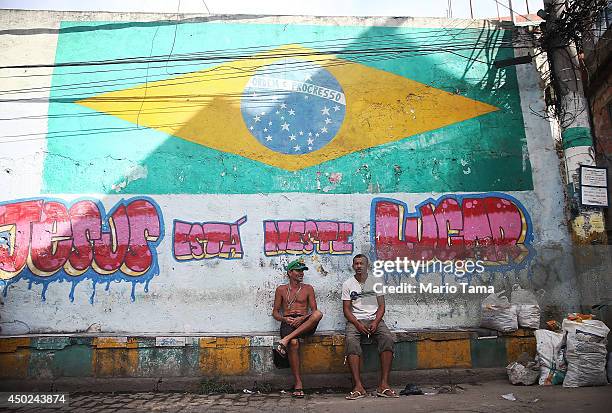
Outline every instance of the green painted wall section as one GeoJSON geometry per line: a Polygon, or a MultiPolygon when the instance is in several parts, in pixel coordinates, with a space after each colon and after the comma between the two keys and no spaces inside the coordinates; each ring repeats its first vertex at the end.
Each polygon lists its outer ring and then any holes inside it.
{"type": "Polygon", "coordinates": [[[485,368],[507,366],[506,346],[504,338],[496,338],[494,339],[472,339],[470,347],[472,364],[472,368],[485,368]]]}
{"type": "Polygon", "coordinates": [[[324,192],[331,193],[495,191],[528,190],[533,188],[516,75],[514,67],[495,69],[493,61],[514,56],[512,50],[501,46],[510,39],[510,32],[492,29],[426,29],[387,27],[235,24],[226,21],[219,23],[190,23],[186,24],[148,23],[63,22],[57,43],[56,62],[93,61],[171,54],[175,56],[226,49],[240,51],[247,59],[252,53],[291,43],[314,49],[335,47],[341,50],[367,49],[381,44],[422,49],[433,41],[443,39],[445,44],[464,45],[462,53],[422,53],[409,57],[385,56],[376,58],[364,53],[349,57],[355,62],[402,76],[436,88],[496,106],[497,111],[399,141],[370,148],[296,172],[291,172],[193,143],[77,105],[74,101],[110,91],[118,90],[207,68],[216,64],[190,61],[137,65],[132,63],[107,66],[56,67],[53,74],[43,186],[44,193],[115,193],[120,183],[122,193],[155,194],[182,193],[221,193],[324,192]],[[343,173],[342,180],[332,185],[326,182],[326,174],[343,173]],[[128,175],[144,167],[147,173],[132,178],[128,175]],[[323,182],[317,183],[317,174],[323,182]]]}
{"type": "Polygon", "coordinates": [[[568,149],[573,147],[584,146],[592,146],[593,142],[591,134],[590,129],[585,127],[575,127],[566,129],[562,133],[562,137],[563,149],[568,149]]]}

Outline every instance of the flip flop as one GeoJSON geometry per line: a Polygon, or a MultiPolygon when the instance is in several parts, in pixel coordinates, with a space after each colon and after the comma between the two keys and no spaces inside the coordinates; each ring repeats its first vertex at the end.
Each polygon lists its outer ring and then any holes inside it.
{"type": "Polygon", "coordinates": [[[282,357],[285,358],[287,357],[287,348],[283,344],[279,342],[274,349],[274,351],[282,357]]]}
{"type": "Polygon", "coordinates": [[[391,398],[399,398],[399,397],[392,389],[388,388],[387,388],[379,392],[379,391],[375,392],[378,397],[391,398]]]}
{"type": "Polygon", "coordinates": [[[296,398],[300,398],[300,399],[305,397],[305,395],[303,389],[294,389],[292,393],[292,397],[296,398]]]}
{"type": "Polygon", "coordinates": [[[344,398],[347,400],[355,400],[363,398],[367,396],[367,393],[365,392],[363,393],[359,391],[352,391],[344,398]]]}

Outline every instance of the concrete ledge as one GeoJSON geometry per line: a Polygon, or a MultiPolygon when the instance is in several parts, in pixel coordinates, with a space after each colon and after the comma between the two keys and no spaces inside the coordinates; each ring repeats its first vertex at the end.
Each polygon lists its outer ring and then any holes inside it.
{"type": "MultiPolygon", "coordinates": [[[[220,378],[207,379],[200,377],[121,378],[60,378],[53,380],[0,380],[0,391],[34,391],[49,392],[53,391],[82,392],[202,392],[204,383],[208,383],[208,388],[214,388],[214,382],[226,389],[230,386],[238,392],[245,388],[271,391],[290,388],[291,384],[290,376],[283,374],[266,374],[261,375],[227,376],[220,378]]],[[[395,371],[391,373],[391,383],[396,386],[403,386],[408,383],[423,384],[452,384],[485,382],[507,378],[505,368],[485,368],[483,369],[439,369],[404,371],[395,371]]],[[[303,374],[304,383],[307,388],[328,388],[342,390],[350,389],[351,385],[350,377],[348,372],[343,374],[303,374]]],[[[369,387],[373,387],[377,384],[378,373],[363,373],[364,384],[369,387]]]]}
{"type": "MultiPolygon", "coordinates": [[[[0,337],[0,380],[49,380],[74,378],[83,380],[136,378],[140,380],[162,378],[161,387],[169,380],[190,377],[198,379],[241,376],[250,377],[261,375],[266,381],[275,376],[285,378],[289,372],[276,369],[272,359],[272,343],[279,337],[272,335],[244,336],[160,336],[156,337],[118,336],[83,337],[68,335],[51,337],[0,337]]],[[[397,332],[393,369],[395,373],[435,369],[441,374],[448,369],[502,368],[525,352],[533,356],[537,347],[532,330],[521,330],[509,335],[494,335],[487,331],[460,329],[453,330],[397,332]]],[[[326,332],[302,340],[300,347],[302,373],[307,374],[346,374],[348,370],[344,362],[344,336],[338,332],[326,332]]],[[[375,342],[364,343],[363,373],[376,372],[380,369],[375,342]]]]}

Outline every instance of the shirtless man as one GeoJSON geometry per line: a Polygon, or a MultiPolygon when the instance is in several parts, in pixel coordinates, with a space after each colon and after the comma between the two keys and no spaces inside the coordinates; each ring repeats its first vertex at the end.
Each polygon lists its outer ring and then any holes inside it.
{"type": "Polygon", "coordinates": [[[317,308],[314,290],[311,285],[303,283],[304,271],[309,269],[301,260],[295,260],[287,265],[287,273],[290,283],[277,286],[272,314],[275,319],[281,322],[280,331],[281,339],[274,350],[282,356],[287,357],[295,380],[293,397],[304,398],[303,386],[300,373],[299,348],[299,342],[298,338],[313,334],[323,316],[317,308]]]}

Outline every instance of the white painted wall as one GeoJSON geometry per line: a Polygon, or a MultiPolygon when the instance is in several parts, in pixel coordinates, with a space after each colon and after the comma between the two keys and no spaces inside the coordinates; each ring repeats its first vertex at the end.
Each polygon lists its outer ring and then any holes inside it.
{"type": "MultiPolygon", "coordinates": [[[[265,257],[263,253],[263,219],[331,219],[354,222],[354,252],[369,252],[370,203],[375,196],[394,198],[413,206],[428,198],[437,198],[443,194],[409,193],[337,195],[289,193],[285,194],[231,195],[171,195],[151,196],[161,208],[165,224],[165,237],[157,249],[161,273],[152,279],[147,293],[138,284],[134,303],[130,298],[132,284],[112,283],[107,291],[99,284],[93,304],[89,302],[93,289],[90,280],[76,286],[73,303],[69,300],[70,284],[52,283],[46,293],[46,301],[41,300],[42,286],[21,281],[11,286],[6,297],[0,297],[0,335],[42,332],[79,332],[98,322],[104,332],[149,333],[245,333],[275,331],[279,325],[270,316],[275,286],[285,281],[283,265],[290,257],[265,257]],[[178,262],[172,257],[172,227],[174,219],[197,222],[212,220],[232,222],[246,214],[249,220],[240,228],[245,256],[242,260],[213,260],[178,262]]],[[[564,216],[564,200],[557,158],[549,124],[531,112],[530,108],[543,108],[543,98],[534,66],[524,65],[517,68],[527,140],[526,146],[533,173],[535,190],[509,193],[520,201],[530,214],[538,253],[528,268],[519,271],[487,273],[497,290],[509,289],[516,280],[525,286],[546,289],[545,303],[552,308],[572,308],[578,301],[569,238],[564,216]]],[[[40,196],[40,181],[45,148],[44,135],[30,141],[11,142],[7,135],[46,131],[46,102],[0,103],[2,118],[30,115],[38,117],[25,121],[0,120],[0,170],[1,201],[40,196]]],[[[0,30],[17,32],[0,36],[0,59],[3,65],[53,61],[59,20],[153,20],[169,16],[138,14],[15,12],[0,13],[0,30]],[[34,29],[38,34],[23,35],[25,29],[34,29]]],[[[439,328],[478,325],[481,295],[388,297],[386,322],[397,329],[439,328]]],[[[313,268],[321,266],[325,271],[310,270],[305,279],[314,286],[320,308],[325,315],[319,330],[340,330],[345,325],[341,311],[340,285],[350,275],[351,256],[312,255],[305,260],[313,268]]],[[[376,25],[394,24],[389,19],[333,18],[328,19],[265,17],[257,22],[376,25]]],[[[50,76],[15,78],[18,70],[0,73],[0,90],[28,87],[49,86],[50,76]]],[[[83,196],[100,199],[108,211],[122,197],[118,195],[92,194],[67,195],[53,194],[67,202],[83,196]]],[[[444,27],[450,23],[444,20],[404,19],[403,24],[421,27],[444,27]]],[[[440,275],[431,275],[422,280],[439,283],[440,275]]],[[[453,20],[455,26],[468,23],[453,20]]]]}

